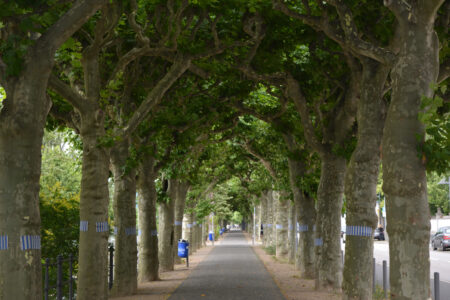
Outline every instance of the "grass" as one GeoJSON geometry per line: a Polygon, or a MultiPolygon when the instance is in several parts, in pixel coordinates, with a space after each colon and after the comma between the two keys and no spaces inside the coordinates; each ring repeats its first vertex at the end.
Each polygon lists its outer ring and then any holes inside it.
{"type": "MultiPolygon", "coordinates": [[[[381,300],[385,299],[384,296],[384,292],[382,287],[378,285],[377,284],[374,292],[373,295],[373,300],[381,300]]],[[[389,300],[389,295],[388,298],[389,300]]]]}
{"type": "Polygon", "coordinates": [[[269,246],[264,248],[265,252],[269,255],[275,255],[276,253],[276,247],[274,246],[269,246]]]}

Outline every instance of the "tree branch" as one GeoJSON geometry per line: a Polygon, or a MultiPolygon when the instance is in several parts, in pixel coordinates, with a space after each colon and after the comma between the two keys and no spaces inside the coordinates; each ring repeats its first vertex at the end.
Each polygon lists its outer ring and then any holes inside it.
{"type": "Polygon", "coordinates": [[[128,123],[128,124],[124,129],[122,133],[123,137],[125,137],[133,133],[133,132],[152,109],[155,106],[159,103],[164,96],[167,91],[189,67],[191,63],[189,58],[184,58],[180,56],[171,67],[164,77],[160,80],[147,96],[143,103],[139,107],[135,112],[128,123]]]}
{"type": "Polygon", "coordinates": [[[48,87],[56,92],[66,100],[76,109],[81,112],[83,111],[85,106],[88,101],[86,98],[81,95],[71,87],[58,78],[53,74],[51,74],[48,83],[48,87]]]}
{"type": "Polygon", "coordinates": [[[252,149],[248,141],[246,141],[242,146],[247,152],[259,160],[262,165],[264,166],[271,176],[276,183],[278,181],[276,172],[269,161],[252,149]]]}
{"type": "Polygon", "coordinates": [[[438,79],[437,78],[437,83],[439,84],[446,80],[450,75],[450,59],[448,59],[445,61],[440,65],[438,79]]]}
{"type": "Polygon", "coordinates": [[[287,80],[287,94],[293,101],[296,107],[297,112],[299,113],[301,118],[302,124],[304,128],[304,132],[305,138],[312,149],[322,154],[325,150],[322,144],[317,139],[313,125],[309,115],[306,98],[304,96],[297,81],[289,73],[287,80]]]}
{"type": "Polygon", "coordinates": [[[68,11],[45,32],[38,40],[35,45],[36,50],[41,53],[51,53],[51,55],[71,36],[100,8],[108,3],[108,0],[90,0],[92,1],[77,0],[68,11]]]}

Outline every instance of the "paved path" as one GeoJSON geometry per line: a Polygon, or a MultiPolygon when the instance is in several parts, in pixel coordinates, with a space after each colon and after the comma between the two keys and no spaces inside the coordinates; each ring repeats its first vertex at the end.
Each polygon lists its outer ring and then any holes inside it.
{"type": "Polygon", "coordinates": [[[168,300],[218,300],[222,299],[231,300],[249,300],[253,299],[264,300],[278,300],[285,299],[269,274],[248,243],[244,236],[241,232],[231,232],[226,234],[220,245],[217,245],[206,258],[175,291],[168,300]]]}

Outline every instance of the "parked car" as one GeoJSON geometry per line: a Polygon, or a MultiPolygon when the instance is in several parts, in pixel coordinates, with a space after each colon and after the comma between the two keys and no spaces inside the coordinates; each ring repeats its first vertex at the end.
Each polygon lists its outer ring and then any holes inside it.
{"type": "Polygon", "coordinates": [[[374,235],[374,239],[381,240],[385,240],[384,229],[385,228],[379,227],[375,229],[374,235]]]}
{"type": "Polygon", "coordinates": [[[444,252],[446,248],[450,248],[450,227],[440,227],[432,238],[431,242],[431,246],[433,250],[437,250],[439,247],[444,252]]]}

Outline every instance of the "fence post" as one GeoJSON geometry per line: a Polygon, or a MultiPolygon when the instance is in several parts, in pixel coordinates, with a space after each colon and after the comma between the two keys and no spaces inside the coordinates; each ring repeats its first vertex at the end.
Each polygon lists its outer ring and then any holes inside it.
{"type": "Polygon", "coordinates": [[[440,300],[440,281],[439,274],[438,272],[434,272],[434,300],[440,300]]]}
{"type": "Polygon", "coordinates": [[[376,260],[377,259],[373,258],[373,293],[375,292],[376,288],[376,260]]]}
{"type": "Polygon", "coordinates": [[[114,254],[114,247],[111,245],[109,248],[109,260],[110,264],[109,269],[109,289],[111,289],[113,285],[113,270],[114,266],[113,262],[114,254]]]}
{"type": "Polygon", "coordinates": [[[62,300],[62,291],[63,281],[62,262],[62,255],[58,255],[57,258],[57,300],[62,300]]]}
{"type": "Polygon", "coordinates": [[[387,261],[385,260],[383,260],[383,284],[384,298],[387,299],[387,261]]]}
{"type": "Polygon", "coordinates": [[[49,258],[46,258],[45,261],[45,273],[44,290],[44,299],[47,300],[48,300],[49,282],[49,258]]]}
{"type": "Polygon", "coordinates": [[[69,256],[69,300],[73,300],[73,256],[71,253],[69,256]]]}

